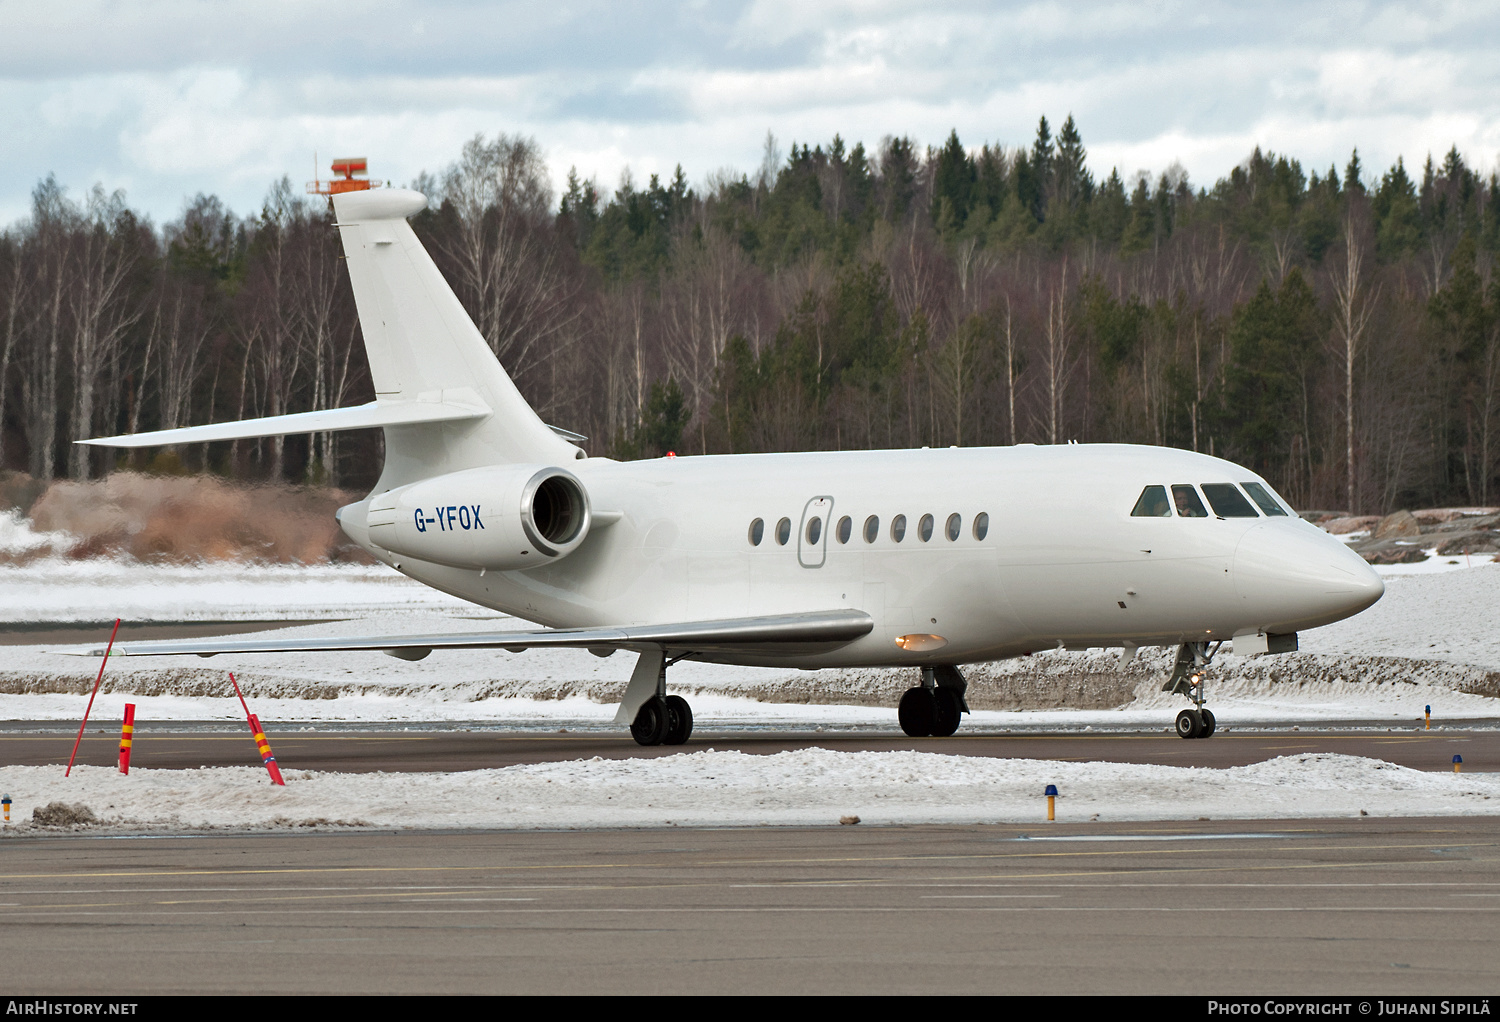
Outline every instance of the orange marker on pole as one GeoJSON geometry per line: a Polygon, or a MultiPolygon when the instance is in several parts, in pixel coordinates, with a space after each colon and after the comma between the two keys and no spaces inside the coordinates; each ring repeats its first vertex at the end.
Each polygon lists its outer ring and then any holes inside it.
{"type": "Polygon", "coordinates": [[[252,731],[264,764],[274,784],[284,786],[284,781],[274,756],[257,717],[253,713],[250,717],[252,731]]]}
{"type": "Polygon", "coordinates": [[[102,675],[118,631],[121,621],[117,618],[110,639],[100,666],[95,685],[85,712],[70,758],[68,766],[65,772],[65,777],[69,776],[95,698],[102,679],[102,675]]]}
{"type": "Polygon", "coordinates": [[[228,675],[245,712],[250,729],[273,784],[284,786],[284,781],[257,717],[249,711],[248,706],[232,672],[228,675]]]}
{"type": "Polygon", "coordinates": [[[133,737],[136,704],[126,703],[119,751],[118,767],[120,773],[128,775],[133,737]]]}

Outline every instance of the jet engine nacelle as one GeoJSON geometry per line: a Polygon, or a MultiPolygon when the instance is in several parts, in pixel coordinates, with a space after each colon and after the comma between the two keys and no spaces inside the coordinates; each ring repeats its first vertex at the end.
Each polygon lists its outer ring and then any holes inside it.
{"type": "Polygon", "coordinates": [[[585,540],[591,523],[590,505],[585,489],[577,478],[562,468],[534,465],[507,465],[461,471],[413,483],[371,498],[367,519],[371,541],[394,553],[453,567],[502,571],[539,567],[569,554],[585,540]]]}

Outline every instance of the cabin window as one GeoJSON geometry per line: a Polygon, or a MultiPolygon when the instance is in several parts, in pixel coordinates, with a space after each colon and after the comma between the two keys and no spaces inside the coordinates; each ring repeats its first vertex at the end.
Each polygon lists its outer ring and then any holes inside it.
{"type": "Polygon", "coordinates": [[[778,523],[776,529],[776,539],[779,545],[786,545],[789,541],[791,533],[791,524],[790,519],[784,517],[778,523]]]}
{"type": "Polygon", "coordinates": [[[1208,517],[1207,511],[1193,486],[1189,484],[1174,484],[1171,488],[1174,503],[1176,507],[1177,514],[1182,517],[1208,517]]]}
{"type": "Polygon", "coordinates": [[[1228,483],[1203,483],[1200,487],[1218,516],[1225,518],[1252,518],[1259,517],[1255,510],[1235,486],[1228,483]]]}
{"type": "Polygon", "coordinates": [[[847,544],[851,538],[852,532],[852,520],[849,516],[845,516],[839,520],[836,534],[839,544],[847,544]]]}
{"type": "Polygon", "coordinates": [[[906,517],[903,515],[898,515],[892,520],[890,533],[893,541],[899,543],[903,541],[906,531],[906,517]]]}
{"type": "Polygon", "coordinates": [[[934,529],[934,517],[930,514],[926,514],[920,519],[919,526],[919,536],[922,542],[927,542],[931,540],[934,529]]]}
{"type": "Polygon", "coordinates": [[[1171,505],[1168,500],[1165,487],[1160,485],[1152,485],[1144,488],[1131,513],[1131,517],[1170,517],[1172,513],[1171,505]]]}
{"type": "Polygon", "coordinates": [[[961,533],[961,525],[962,521],[961,516],[957,513],[952,513],[948,518],[946,522],[946,534],[949,541],[957,541],[961,533]]]}
{"type": "Polygon", "coordinates": [[[816,546],[821,538],[822,526],[821,518],[818,516],[813,516],[807,523],[805,531],[806,540],[809,546],[816,546]]]}
{"type": "Polygon", "coordinates": [[[1240,484],[1260,508],[1266,516],[1287,516],[1287,511],[1281,507],[1262,484],[1255,482],[1248,482],[1240,484]]]}
{"type": "Polygon", "coordinates": [[[865,542],[873,544],[877,540],[880,524],[880,520],[878,516],[871,515],[867,518],[863,527],[863,534],[865,542]]]}
{"type": "Polygon", "coordinates": [[[751,524],[749,530],[749,540],[752,546],[759,546],[764,538],[764,521],[760,518],[756,518],[751,524]]]}
{"type": "Polygon", "coordinates": [[[987,535],[989,523],[989,515],[986,513],[980,513],[975,517],[973,525],[973,534],[975,539],[979,541],[983,541],[987,535]]]}

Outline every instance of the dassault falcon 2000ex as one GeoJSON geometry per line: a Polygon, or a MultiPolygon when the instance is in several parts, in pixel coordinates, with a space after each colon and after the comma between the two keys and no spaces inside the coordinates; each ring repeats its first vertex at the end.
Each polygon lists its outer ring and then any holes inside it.
{"type": "Polygon", "coordinates": [[[91,440],[103,446],[138,447],[371,427],[384,429],[386,462],[372,494],[336,513],[343,532],[381,562],[443,592],[547,626],[538,630],[327,639],[259,639],[134,643],[116,650],[128,655],[377,650],[412,661],[442,649],[586,648],[604,657],[622,649],[639,656],[615,719],[643,745],[685,743],[693,726],[689,703],[667,691],[667,667],[683,659],[785,668],[876,666],[920,668],[921,681],[900,698],[898,720],[909,735],[952,735],[967,709],[962,666],[1052,648],[1118,647],[1123,664],[1142,646],[1176,646],[1176,663],[1164,687],[1192,701],[1176,720],[1183,738],[1212,735],[1215,717],[1204,705],[1204,670],[1226,640],[1239,655],[1294,650],[1297,632],[1357,614],[1382,596],[1383,582],[1360,557],[1294,513],[1263,478],[1226,460],[1174,449],[1121,445],[1063,445],[678,457],[628,463],[586,456],[573,435],[542,422],[505,373],[406,220],[427,204],[419,192],[388,189],[332,197],[377,398],[366,405],[91,440]]]}

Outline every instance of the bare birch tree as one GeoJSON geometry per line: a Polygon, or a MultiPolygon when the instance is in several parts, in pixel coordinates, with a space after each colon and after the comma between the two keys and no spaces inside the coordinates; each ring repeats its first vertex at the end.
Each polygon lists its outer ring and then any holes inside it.
{"type": "Polygon", "coordinates": [[[8,384],[13,356],[16,349],[16,343],[22,333],[30,282],[25,273],[19,241],[8,234],[0,238],[0,251],[4,256],[5,323],[3,345],[0,345],[0,466],[5,465],[5,413],[10,390],[8,384]]]}
{"type": "Polygon", "coordinates": [[[552,356],[582,312],[582,303],[575,301],[579,283],[562,266],[558,247],[550,235],[551,193],[540,151],[533,140],[501,134],[489,143],[479,134],[465,144],[460,159],[443,176],[443,199],[457,220],[452,229],[437,234],[436,247],[456,273],[455,288],[487,343],[518,382],[552,356]]]}
{"type": "MultiPolygon", "coordinates": [[[[94,413],[97,388],[116,355],[124,333],[141,316],[141,309],[130,301],[126,283],[136,259],[120,234],[124,203],[122,192],[107,197],[97,185],[90,198],[87,220],[81,225],[75,245],[69,301],[72,324],[72,369],[73,373],[72,440],[87,439],[94,434],[94,413]]],[[[88,479],[90,447],[69,444],[69,476],[74,479],[88,479]]]]}
{"type": "Polygon", "coordinates": [[[1335,307],[1333,343],[1342,364],[1342,392],[1344,417],[1345,463],[1345,496],[1350,514],[1358,511],[1356,480],[1355,367],[1379,292],[1378,286],[1371,294],[1364,272],[1364,247],[1359,228],[1363,225],[1356,222],[1355,203],[1350,201],[1345,217],[1343,255],[1333,265],[1330,275],[1335,307]]]}
{"type": "Polygon", "coordinates": [[[1074,368],[1073,348],[1067,315],[1067,288],[1068,268],[1066,258],[1062,265],[1058,285],[1048,288],[1048,310],[1044,334],[1043,361],[1045,370],[1048,400],[1047,421],[1049,443],[1056,444],[1059,437],[1066,389],[1074,368]]]}

